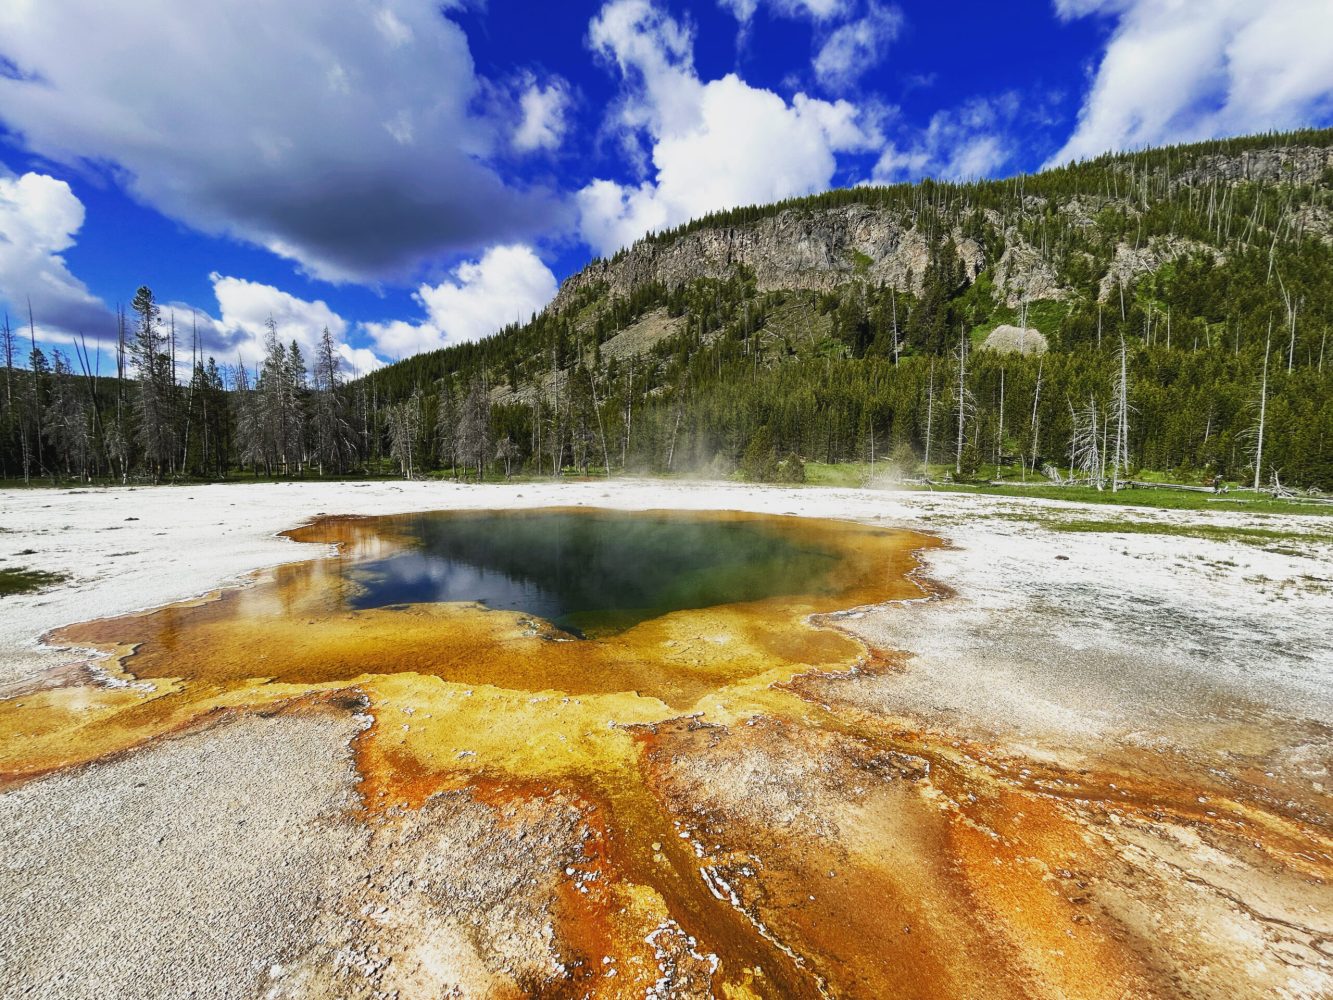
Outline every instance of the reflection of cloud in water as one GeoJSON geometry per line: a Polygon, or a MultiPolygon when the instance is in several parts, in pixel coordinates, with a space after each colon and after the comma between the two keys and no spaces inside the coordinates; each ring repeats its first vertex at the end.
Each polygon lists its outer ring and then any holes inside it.
{"type": "Polygon", "coordinates": [[[764,524],[604,512],[540,512],[520,516],[491,512],[480,514],[420,514],[404,521],[409,549],[353,563],[345,572],[361,591],[347,600],[358,610],[409,604],[475,602],[496,609],[524,612],[578,633],[618,631],[655,616],[681,610],[752,601],[786,594],[823,592],[837,556],[822,547],[810,545],[764,524]]]}
{"type": "Polygon", "coordinates": [[[531,582],[500,572],[460,561],[413,551],[352,568],[348,574],[365,589],[351,604],[358,609],[413,603],[477,602],[495,609],[521,611],[553,620],[570,610],[559,596],[531,582]]]}

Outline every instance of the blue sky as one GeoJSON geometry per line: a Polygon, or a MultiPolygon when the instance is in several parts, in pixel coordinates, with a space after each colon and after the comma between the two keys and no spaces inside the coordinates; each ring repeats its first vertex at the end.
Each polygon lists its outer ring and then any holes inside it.
{"type": "Polygon", "coordinates": [[[870,181],[1007,175],[1116,148],[1333,122],[1333,7],[1324,0],[1054,0],[990,4],[857,0],[615,0],[603,3],[535,3],[524,0],[198,0],[187,5],[170,0],[8,0],[0,9],[0,306],[26,325],[28,300],[43,344],[114,336],[114,311],[144,282],[219,361],[253,363],[262,351],[263,322],[272,314],[283,334],[310,346],[328,324],[350,369],[362,370],[411,353],[478,337],[542,307],[564,277],[644,233],[716,209],[870,181]]]}

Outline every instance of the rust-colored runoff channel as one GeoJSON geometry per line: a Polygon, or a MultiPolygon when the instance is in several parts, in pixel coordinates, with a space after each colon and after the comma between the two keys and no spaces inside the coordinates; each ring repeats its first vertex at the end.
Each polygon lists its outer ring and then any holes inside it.
{"type": "MultiPolygon", "coordinates": [[[[822,617],[832,611],[923,597],[913,553],[939,543],[927,536],[837,521],[729,513],[631,515],[581,511],[323,519],[289,533],[299,542],[336,543],[339,554],[260,572],[245,586],[151,612],[67,627],[48,641],[108,654],[81,678],[0,701],[0,780],[12,783],[112,755],[229,712],[327,709],[355,693],[374,722],[355,742],[364,822],[381,825],[459,793],[512,820],[535,802],[579,802],[582,848],[542,907],[552,922],[550,975],[488,979],[496,995],[645,996],[1167,996],[1180,964],[1134,909],[1133,864],[1119,830],[1129,825],[1149,839],[1166,827],[1192,830],[1218,849],[1323,886],[1330,872],[1328,835],[1287,812],[1188,781],[1160,762],[1105,772],[1056,765],[1020,766],[1013,751],[942,736],[842,695],[862,679],[906,668],[900,656],[871,651],[822,617]],[[449,594],[458,577],[412,563],[439,536],[457,565],[502,573],[509,588],[524,572],[511,553],[476,555],[475,533],[528,530],[539,515],[613,532],[641,517],[667,533],[651,543],[677,545],[682,525],[753,532],[770,548],[756,574],[719,562],[739,600],[701,606],[671,581],[642,601],[664,601],[664,609],[574,607],[563,627],[524,611],[430,598],[367,605],[374,593],[449,594]],[[774,581],[785,567],[819,568],[810,580],[774,581]]],[[[529,592],[593,601],[555,565],[529,592]]],[[[1160,905],[1171,905],[1179,885],[1168,876],[1151,889],[1160,905]]]]}

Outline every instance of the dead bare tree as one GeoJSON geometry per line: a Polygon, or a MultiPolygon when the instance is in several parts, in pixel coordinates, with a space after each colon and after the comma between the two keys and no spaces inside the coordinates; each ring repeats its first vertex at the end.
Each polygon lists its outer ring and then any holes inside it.
{"type": "Polygon", "coordinates": [[[1269,356],[1271,347],[1271,320],[1266,342],[1260,388],[1258,420],[1255,437],[1254,472],[1253,487],[1256,492],[1261,488],[1261,479],[1266,418],[1269,356]]]}
{"type": "Polygon", "coordinates": [[[1039,444],[1039,434],[1040,428],[1039,409],[1044,370],[1044,357],[1039,357],[1038,371],[1034,390],[1033,401],[1029,430],[1031,438],[1031,459],[1028,465],[1035,471],[1035,464],[1040,453],[1039,444]]]}
{"type": "Polygon", "coordinates": [[[1099,414],[1095,399],[1089,398],[1087,407],[1076,410],[1071,399],[1069,403],[1071,422],[1070,466],[1070,480],[1074,481],[1076,473],[1084,473],[1092,484],[1100,491],[1103,486],[1101,475],[1103,462],[1100,443],[1099,414]]]}
{"type": "Polygon", "coordinates": [[[929,471],[930,455],[933,433],[934,391],[935,360],[932,356],[930,365],[928,389],[925,439],[923,466],[927,478],[929,478],[929,471]]]}
{"type": "Polygon", "coordinates": [[[1286,288],[1279,271],[1277,276],[1282,297],[1287,316],[1287,324],[1289,332],[1288,363],[1287,373],[1292,374],[1294,367],[1294,356],[1296,341],[1297,313],[1301,304],[1286,288]]]}
{"type": "Polygon", "coordinates": [[[13,412],[13,403],[12,379],[15,363],[15,337],[10,324],[8,313],[6,311],[3,321],[3,325],[0,329],[0,346],[3,350],[5,370],[5,382],[6,410],[8,414],[13,412]]]}
{"type": "Polygon", "coordinates": [[[29,400],[25,415],[25,426],[23,430],[24,468],[24,483],[30,482],[32,468],[33,448],[35,447],[36,466],[39,471],[44,467],[41,429],[43,421],[42,399],[40,379],[44,358],[36,344],[35,337],[35,324],[30,298],[28,303],[30,338],[30,359],[29,400]],[[31,446],[27,425],[31,426],[31,446]]]}
{"type": "Polygon", "coordinates": [[[1127,472],[1129,465],[1128,441],[1129,437],[1129,415],[1132,409],[1129,400],[1129,390],[1127,346],[1122,333],[1118,358],[1118,374],[1112,404],[1111,418],[1116,422],[1114,453],[1112,459],[1112,492],[1117,492],[1120,486],[1120,474],[1122,470],[1127,472]]]}
{"type": "Polygon", "coordinates": [[[496,459],[502,461],[504,465],[504,473],[507,480],[511,476],[513,460],[519,455],[519,448],[508,434],[498,444],[495,455],[496,459]]]}
{"type": "Polygon", "coordinates": [[[966,381],[969,336],[964,326],[960,331],[960,340],[957,354],[958,364],[958,379],[956,389],[956,406],[957,432],[955,462],[955,475],[961,475],[966,423],[975,413],[975,401],[966,381]]]}
{"type": "Polygon", "coordinates": [[[596,378],[592,367],[585,368],[589,382],[594,412],[603,453],[607,478],[611,477],[611,470],[609,458],[609,452],[602,413],[601,403],[597,396],[596,378]]]}
{"type": "Polygon", "coordinates": [[[896,286],[890,289],[890,293],[892,317],[893,354],[895,367],[898,365],[900,358],[900,341],[896,307],[897,291],[896,286]]]}
{"type": "Polygon", "coordinates": [[[418,398],[415,393],[412,398],[390,407],[388,413],[388,425],[391,455],[399,463],[403,478],[411,480],[414,476],[414,456],[415,442],[420,429],[418,398]]]}
{"type": "Polygon", "coordinates": [[[484,475],[486,457],[490,450],[490,400],[484,385],[480,379],[474,379],[461,406],[456,429],[456,439],[459,456],[475,462],[477,480],[481,481],[484,475]]]}
{"type": "Polygon", "coordinates": [[[622,451],[622,471],[627,465],[627,456],[631,438],[633,421],[634,367],[634,357],[631,353],[629,358],[628,371],[628,379],[622,416],[623,422],[622,451]]]}

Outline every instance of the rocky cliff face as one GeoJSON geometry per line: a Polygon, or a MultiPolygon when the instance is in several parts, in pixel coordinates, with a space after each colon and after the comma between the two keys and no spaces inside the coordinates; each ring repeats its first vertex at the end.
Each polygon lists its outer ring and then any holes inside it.
{"type": "Polygon", "coordinates": [[[1221,154],[1202,157],[1195,166],[1172,178],[1173,182],[1190,185],[1215,182],[1222,183],[1236,183],[1245,181],[1269,183],[1286,182],[1304,185],[1318,183],[1326,170],[1333,169],[1333,147],[1285,147],[1265,150],[1254,150],[1232,155],[1221,154]]]}
{"type": "MultiPolygon", "coordinates": [[[[624,296],[645,283],[659,282],[672,286],[700,278],[726,279],[741,264],[753,271],[759,290],[790,289],[828,291],[858,280],[918,292],[933,250],[932,240],[914,226],[914,220],[894,210],[867,204],[825,209],[793,208],[742,226],[699,229],[667,242],[644,239],[613,261],[598,261],[566,280],[550,309],[566,309],[581,291],[604,283],[612,296],[624,296]]],[[[1333,147],[1289,147],[1201,157],[1191,167],[1171,176],[1172,186],[1266,182],[1318,183],[1333,165],[1333,147]]],[[[987,260],[984,249],[957,229],[949,233],[970,276],[993,266],[997,292],[1011,306],[1024,300],[1059,299],[1068,294],[1050,261],[1038,249],[1023,241],[995,212],[987,212],[992,225],[1004,235],[1006,247],[998,260],[987,260]]],[[[1119,247],[1111,271],[1101,280],[1103,298],[1111,287],[1161,265],[1170,256],[1198,246],[1183,240],[1160,240],[1145,248],[1119,247]]],[[[1092,225],[1094,215],[1114,198],[1071,197],[1054,208],[1074,226],[1092,225]]],[[[1025,197],[1023,210],[1040,213],[1050,209],[1046,198],[1025,197]]],[[[1127,200],[1123,204],[1132,214],[1138,208],[1127,200]]],[[[1317,228],[1321,219],[1301,219],[1317,228]]]]}
{"type": "MultiPolygon", "coordinates": [[[[927,237],[897,215],[865,204],[820,211],[790,210],[745,226],[697,230],[668,243],[641,241],[615,261],[598,261],[564,283],[552,307],[562,309],[583,289],[604,281],[612,295],[625,295],[641,285],[656,281],[672,286],[700,278],[727,278],[739,264],[754,272],[760,291],[779,289],[831,290],[857,279],[917,291],[933,250],[927,237]]],[[[985,266],[982,247],[954,232],[958,252],[973,277],[985,266]]]]}

